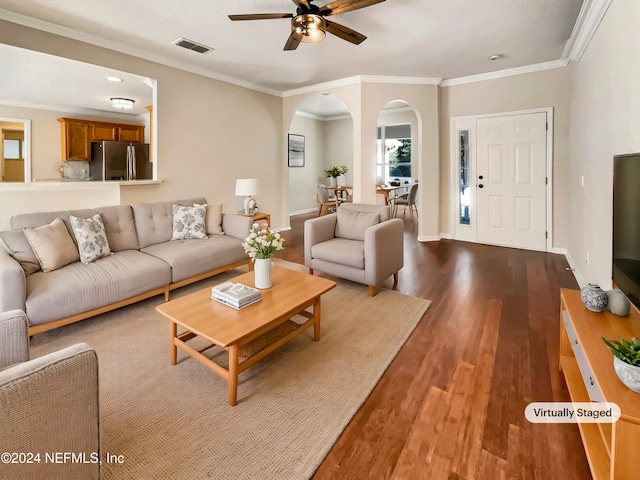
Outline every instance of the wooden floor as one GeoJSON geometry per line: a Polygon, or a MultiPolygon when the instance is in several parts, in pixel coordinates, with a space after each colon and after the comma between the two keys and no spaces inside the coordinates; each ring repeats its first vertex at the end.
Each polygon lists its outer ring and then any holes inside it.
{"type": "MultiPolygon", "coordinates": [[[[357,413],[314,475],[313,479],[428,479],[432,480],[509,479],[591,479],[577,425],[530,424],[524,417],[525,406],[532,401],[569,401],[568,393],[558,369],[559,327],[559,288],[579,288],[563,256],[447,240],[425,243],[416,241],[417,227],[405,220],[405,267],[400,271],[398,290],[405,294],[432,300],[432,305],[369,397],[357,413]]],[[[284,233],[286,249],[278,257],[303,264],[303,221],[316,215],[292,217],[292,230],[284,233]]],[[[391,288],[393,282],[388,279],[384,286],[391,288]]]]}

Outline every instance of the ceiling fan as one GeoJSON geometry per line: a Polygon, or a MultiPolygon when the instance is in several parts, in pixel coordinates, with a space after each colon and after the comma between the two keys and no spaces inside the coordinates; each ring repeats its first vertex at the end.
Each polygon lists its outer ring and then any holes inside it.
{"type": "Polygon", "coordinates": [[[296,13],[241,14],[228,16],[233,21],[256,20],[262,20],[286,18],[291,18],[291,33],[285,45],[283,50],[295,50],[300,42],[309,43],[318,42],[325,38],[327,32],[337,36],[342,39],[357,45],[363,42],[367,37],[347,27],[325,19],[325,17],[341,14],[380,3],[386,0],[336,0],[321,7],[312,4],[312,0],[292,0],[297,6],[296,13]]]}

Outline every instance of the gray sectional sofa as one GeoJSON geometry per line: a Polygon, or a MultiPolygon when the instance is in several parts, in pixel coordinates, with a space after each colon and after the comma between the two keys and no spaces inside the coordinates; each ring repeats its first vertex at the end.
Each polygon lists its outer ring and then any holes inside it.
{"type": "Polygon", "coordinates": [[[252,219],[238,215],[222,215],[222,235],[210,235],[204,239],[171,241],[173,229],[173,205],[190,206],[207,203],[204,197],[175,201],[135,205],[120,205],[70,211],[24,214],[11,217],[11,231],[0,232],[0,242],[5,247],[0,249],[0,312],[17,309],[26,312],[29,322],[29,334],[33,335],[161,294],[168,300],[171,290],[245,264],[251,269],[251,263],[241,244],[251,229],[252,219]],[[76,261],[53,271],[43,272],[22,229],[47,225],[57,218],[63,219],[73,241],[77,243],[71,227],[69,216],[88,218],[100,213],[112,254],[87,264],[76,261]]]}

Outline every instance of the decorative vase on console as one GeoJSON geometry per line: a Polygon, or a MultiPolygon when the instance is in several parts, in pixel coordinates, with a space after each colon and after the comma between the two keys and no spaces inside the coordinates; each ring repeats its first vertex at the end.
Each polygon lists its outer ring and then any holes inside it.
{"type": "Polygon", "coordinates": [[[277,251],[284,249],[283,245],[284,239],[274,230],[264,227],[257,223],[254,223],[251,231],[242,244],[243,247],[254,263],[254,277],[255,287],[259,289],[267,289],[272,287],[272,270],[273,264],[271,259],[277,251]]]}
{"type": "Polygon", "coordinates": [[[630,309],[630,302],[623,291],[617,288],[606,292],[608,298],[608,302],[607,309],[611,311],[614,315],[621,316],[628,316],[630,309]]]}
{"type": "Polygon", "coordinates": [[[588,310],[595,312],[602,312],[606,309],[608,302],[607,293],[601,289],[599,285],[591,283],[581,289],[581,298],[588,310]]]}

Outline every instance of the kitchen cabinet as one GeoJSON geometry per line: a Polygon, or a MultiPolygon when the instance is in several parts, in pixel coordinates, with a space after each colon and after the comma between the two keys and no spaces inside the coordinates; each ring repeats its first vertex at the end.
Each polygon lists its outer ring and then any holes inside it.
{"type": "Polygon", "coordinates": [[[113,141],[144,142],[144,126],[77,119],[59,118],[58,120],[61,125],[61,156],[62,160],[90,160],[91,150],[91,142],[108,141],[113,141]]]}
{"type": "Polygon", "coordinates": [[[89,123],[85,121],[72,119],[57,119],[61,124],[61,152],[62,160],[72,159],[75,160],[90,160],[90,134],[89,123]]]}

